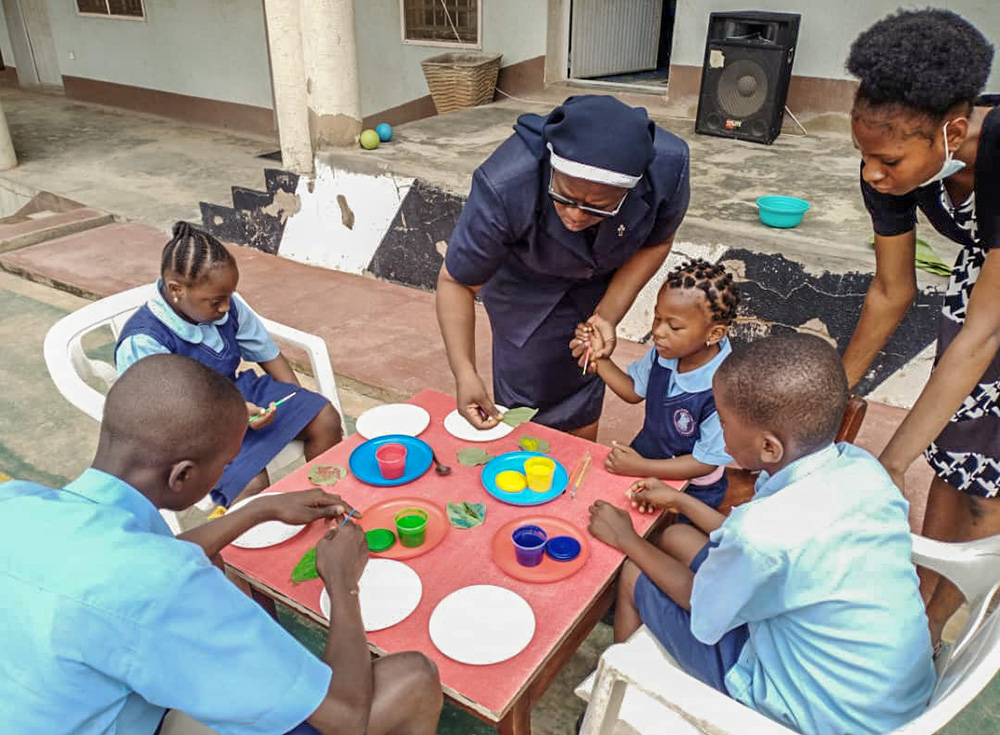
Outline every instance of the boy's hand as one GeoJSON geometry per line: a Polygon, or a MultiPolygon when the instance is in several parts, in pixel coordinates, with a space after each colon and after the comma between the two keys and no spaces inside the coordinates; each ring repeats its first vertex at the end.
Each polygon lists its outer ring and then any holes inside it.
{"type": "Polygon", "coordinates": [[[652,513],[655,509],[678,510],[678,503],[680,498],[685,497],[683,493],[654,478],[647,478],[635,482],[626,492],[626,496],[630,499],[632,507],[637,509],[641,513],[652,513]]]}
{"type": "MultiPolygon", "coordinates": [[[[318,487],[313,489],[286,493],[272,493],[261,498],[260,502],[267,504],[266,510],[269,518],[293,525],[303,525],[319,519],[340,519],[354,509],[338,495],[328,493],[318,487]]],[[[355,510],[354,517],[361,517],[361,513],[355,510]]]]}
{"type": "Polygon", "coordinates": [[[274,417],[276,410],[276,405],[272,402],[270,406],[265,409],[250,402],[244,402],[247,408],[249,421],[248,424],[251,429],[258,430],[270,424],[274,417]]]}
{"type": "Polygon", "coordinates": [[[588,529],[591,534],[603,542],[623,552],[628,543],[638,538],[627,512],[604,501],[598,500],[589,508],[590,518],[588,529]]]}
{"type": "Polygon", "coordinates": [[[632,448],[613,441],[611,449],[605,459],[605,467],[607,471],[613,474],[623,475],[640,476],[648,472],[644,469],[646,459],[632,448]]]}
{"type": "Polygon", "coordinates": [[[368,548],[365,534],[361,527],[351,521],[342,527],[338,526],[330,529],[316,545],[316,567],[319,575],[327,585],[355,591],[368,560],[368,548]]]}

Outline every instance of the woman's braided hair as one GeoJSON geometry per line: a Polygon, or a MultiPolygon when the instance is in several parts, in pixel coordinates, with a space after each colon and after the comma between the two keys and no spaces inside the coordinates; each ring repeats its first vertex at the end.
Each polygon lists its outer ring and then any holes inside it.
{"type": "Polygon", "coordinates": [[[667,275],[663,288],[697,289],[703,292],[708,303],[713,323],[729,325],[735,320],[739,299],[739,288],[732,275],[720,264],[713,264],[701,258],[695,258],[677,267],[667,275]]]}
{"type": "Polygon", "coordinates": [[[161,263],[161,274],[164,278],[169,274],[177,274],[189,284],[195,283],[212,269],[224,265],[235,265],[235,260],[230,252],[213,236],[183,221],[179,221],[174,224],[171,240],[163,248],[161,263]]]}

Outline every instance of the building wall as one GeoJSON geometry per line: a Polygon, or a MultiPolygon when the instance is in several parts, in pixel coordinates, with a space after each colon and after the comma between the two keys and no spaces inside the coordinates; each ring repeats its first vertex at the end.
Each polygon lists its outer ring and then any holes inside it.
{"type": "MultiPolygon", "coordinates": [[[[405,44],[401,41],[400,0],[355,0],[355,15],[363,114],[368,115],[405,104],[429,94],[420,65],[421,59],[441,53],[461,49],[405,44]]],[[[545,55],[546,51],[546,7],[538,0],[482,0],[482,51],[487,52],[503,52],[502,63],[504,67],[545,55]]]]}
{"type": "Polygon", "coordinates": [[[73,0],[48,0],[48,10],[62,75],[263,108],[272,107],[270,74],[262,3],[258,0],[145,0],[146,21],[78,16],[73,0]]]}
{"type": "MultiPolygon", "coordinates": [[[[794,75],[842,80],[850,78],[844,69],[844,63],[850,44],[858,34],[877,20],[901,7],[925,8],[929,3],[894,0],[837,0],[832,6],[829,0],[761,0],[752,4],[755,11],[796,12],[803,14],[794,66],[794,75]]],[[[727,11],[743,9],[744,4],[726,0],[678,0],[671,64],[702,67],[709,12],[727,11]]],[[[1000,7],[997,0],[954,0],[947,7],[966,18],[995,43],[1000,39],[1000,7]]],[[[1000,91],[1000,53],[995,59],[990,83],[992,91],[1000,91]]]]}

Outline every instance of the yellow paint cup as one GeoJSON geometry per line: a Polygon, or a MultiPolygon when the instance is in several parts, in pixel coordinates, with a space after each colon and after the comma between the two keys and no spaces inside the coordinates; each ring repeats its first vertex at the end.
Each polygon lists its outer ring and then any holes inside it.
{"type": "Polygon", "coordinates": [[[503,491],[513,493],[521,492],[525,489],[527,482],[524,474],[513,470],[506,470],[497,474],[495,478],[495,482],[498,488],[503,491]]]}
{"type": "Polygon", "coordinates": [[[528,487],[533,491],[538,492],[546,492],[550,490],[552,485],[555,469],[555,461],[546,457],[533,457],[526,460],[524,464],[525,473],[528,487]]]}

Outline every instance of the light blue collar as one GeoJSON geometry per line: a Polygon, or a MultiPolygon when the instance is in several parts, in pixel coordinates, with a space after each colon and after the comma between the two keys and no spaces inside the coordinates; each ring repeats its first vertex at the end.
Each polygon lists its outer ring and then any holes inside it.
{"type": "MultiPolygon", "coordinates": [[[[728,337],[722,339],[719,343],[719,353],[707,363],[695,369],[684,373],[678,372],[678,358],[664,358],[657,356],[657,361],[660,366],[670,370],[673,374],[676,384],[680,390],[686,393],[697,393],[711,390],[713,377],[718,368],[732,351],[728,337]]],[[[655,346],[651,349],[655,351],[655,346]]]]}
{"type": "Polygon", "coordinates": [[[88,468],[76,479],[64,487],[64,492],[68,492],[91,501],[99,505],[113,506],[124,510],[135,516],[146,530],[163,535],[173,535],[158,510],[149,499],[132,486],[117,477],[93,468],[88,468]]]}
{"type": "Polygon", "coordinates": [[[787,486],[803,479],[838,458],[840,454],[840,448],[835,444],[831,443],[825,447],[798,459],[780,470],[772,476],[764,470],[760,472],[755,484],[755,497],[758,498],[770,496],[787,486]]]}
{"type": "Polygon", "coordinates": [[[217,327],[225,324],[230,316],[228,312],[218,320],[202,324],[193,324],[182,318],[167,302],[162,295],[162,279],[157,279],[154,292],[147,301],[147,305],[151,312],[172,331],[188,343],[199,344],[204,341],[203,329],[210,327],[217,327]]]}

